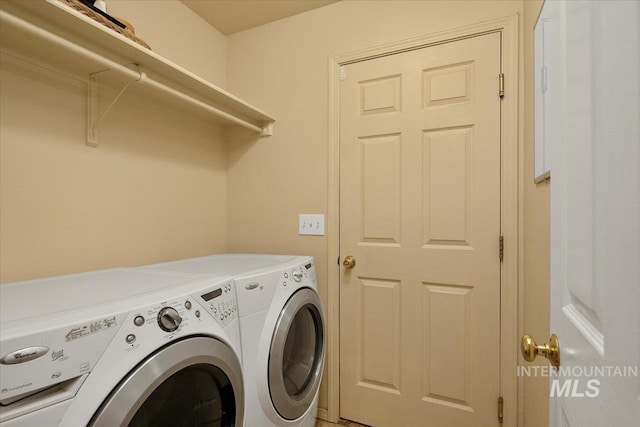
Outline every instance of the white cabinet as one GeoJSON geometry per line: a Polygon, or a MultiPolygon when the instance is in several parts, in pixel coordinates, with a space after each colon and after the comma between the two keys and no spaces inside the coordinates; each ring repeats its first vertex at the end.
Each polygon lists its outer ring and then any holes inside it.
{"type": "Polygon", "coordinates": [[[535,163],[534,181],[538,183],[550,178],[551,162],[551,147],[555,144],[559,144],[564,135],[564,121],[566,82],[566,68],[565,63],[566,40],[564,23],[564,2],[547,1],[544,5],[534,30],[535,56],[535,163]]]}

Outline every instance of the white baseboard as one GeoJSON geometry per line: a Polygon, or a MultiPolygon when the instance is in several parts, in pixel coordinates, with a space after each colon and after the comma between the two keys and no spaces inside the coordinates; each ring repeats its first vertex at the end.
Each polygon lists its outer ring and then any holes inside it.
{"type": "Polygon", "coordinates": [[[328,418],[328,410],[324,408],[318,408],[317,413],[317,418],[325,421],[329,421],[328,418]]]}

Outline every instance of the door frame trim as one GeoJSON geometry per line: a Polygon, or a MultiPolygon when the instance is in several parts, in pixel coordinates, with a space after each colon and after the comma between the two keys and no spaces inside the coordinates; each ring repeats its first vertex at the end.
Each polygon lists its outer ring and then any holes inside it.
{"type": "MultiPolygon", "coordinates": [[[[349,63],[362,61],[497,31],[501,34],[501,67],[505,77],[505,95],[501,102],[501,192],[500,225],[506,250],[501,265],[501,311],[500,388],[504,401],[504,426],[514,426],[522,424],[522,382],[517,379],[518,347],[521,324],[523,272],[522,220],[518,215],[523,206],[523,176],[524,152],[521,120],[523,108],[521,89],[519,14],[512,15],[448,30],[414,37],[329,57],[328,62],[328,118],[328,170],[327,241],[328,249],[327,354],[327,376],[328,408],[318,410],[318,416],[332,422],[338,422],[340,398],[339,317],[340,267],[337,261],[340,255],[339,142],[340,67],[349,63]]],[[[496,239],[496,257],[499,243],[496,239]]],[[[496,94],[498,80],[496,75],[496,94]]]]}

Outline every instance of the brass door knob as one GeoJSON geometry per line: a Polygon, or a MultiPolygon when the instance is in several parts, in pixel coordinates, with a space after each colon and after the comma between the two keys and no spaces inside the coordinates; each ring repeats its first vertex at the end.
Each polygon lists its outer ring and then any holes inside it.
{"type": "Polygon", "coordinates": [[[349,255],[345,257],[342,264],[346,269],[351,269],[355,267],[356,263],[356,261],[354,257],[350,255],[349,255]]]}
{"type": "Polygon", "coordinates": [[[559,368],[560,364],[560,345],[558,337],[554,334],[552,334],[548,343],[539,345],[535,342],[534,338],[528,335],[523,335],[521,342],[521,353],[525,361],[532,362],[538,354],[548,359],[555,368],[559,368]]]}

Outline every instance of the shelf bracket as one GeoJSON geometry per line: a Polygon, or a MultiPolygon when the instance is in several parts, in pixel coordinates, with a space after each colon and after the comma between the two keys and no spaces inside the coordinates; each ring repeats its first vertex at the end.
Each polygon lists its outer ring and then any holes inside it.
{"type": "Polygon", "coordinates": [[[275,122],[269,122],[264,126],[262,127],[262,131],[260,135],[262,137],[271,136],[273,135],[274,123],[275,122]]]}
{"type": "Polygon", "coordinates": [[[142,72],[139,80],[129,80],[111,102],[102,115],[99,114],[99,97],[98,93],[99,87],[98,78],[99,74],[106,72],[104,71],[91,74],[90,75],[88,86],[87,131],[87,140],[86,145],[93,147],[98,147],[98,133],[99,127],[113,107],[128,88],[132,82],[141,80],[145,76],[142,72]]]}

